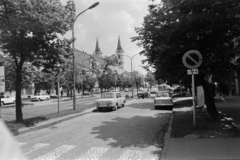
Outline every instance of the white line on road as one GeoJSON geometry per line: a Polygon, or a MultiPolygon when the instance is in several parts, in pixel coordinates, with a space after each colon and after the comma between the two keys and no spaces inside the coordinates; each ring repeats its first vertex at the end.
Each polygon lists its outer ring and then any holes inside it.
{"type": "Polygon", "coordinates": [[[70,150],[71,150],[77,146],[68,145],[64,145],[60,147],[55,149],[55,150],[52,151],[46,154],[35,159],[36,160],[54,160],[61,156],[62,155],[70,150]]]}
{"type": "Polygon", "coordinates": [[[49,145],[50,144],[38,143],[29,148],[24,149],[23,152],[25,155],[29,154],[35,151],[37,151],[37,150],[49,145]]]}
{"type": "Polygon", "coordinates": [[[124,151],[124,152],[120,157],[118,160],[141,160],[142,156],[142,152],[141,151],[128,150],[124,151]]]}
{"type": "Polygon", "coordinates": [[[83,154],[78,158],[76,159],[79,160],[98,160],[100,156],[101,157],[109,148],[93,147],[85,153],[83,154]]]}

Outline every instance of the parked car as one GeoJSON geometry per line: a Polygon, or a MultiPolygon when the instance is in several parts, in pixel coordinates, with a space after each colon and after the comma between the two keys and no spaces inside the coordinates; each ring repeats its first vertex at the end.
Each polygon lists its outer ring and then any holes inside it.
{"type": "Polygon", "coordinates": [[[141,97],[143,99],[147,97],[149,97],[149,93],[147,89],[142,89],[138,92],[137,96],[140,100],[141,97]]]}
{"type": "Polygon", "coordinates": [[[157,91],[150,91],[149,97],[154,98],[156,97],[157,91]]]}
{"type": "Polygon", "coordinates": [[[50,99],[50,95],[45,94],[41,93],[37,93],[36,95],[32,96],[31,97],[31,101],[38,101],[49,100],[50,99]]]}
{"type": "Polygon", "coordinates": [[[172,92],[172,97],[174,98],[179,97],[183,97],[190,96],[187,89],[178,87],[179,88],[174,89],[172,92]]]}
{"type": "Polygon", "coordinates": [[[173,106],[173,102],[172,97],[170,92],[166,91],[160,91],[156,93],[156,97],[154,99],[154,103],[155,109],[157,109],[163,106],[168,106],[172,108],[173,106]]]}
{"type": "Polygon", "coordinates": [[[12,97],[8,95],[1,95],[1,105],[7,104],[11,104],[12,102],[14,105],[16,100],[15,97],[12,97]]]}
{"type": "Polygon", "coordinates": [[[131,90],[127,88],[126,89],[125,87],[124,92],[129,92],[131,90]]]}
{"type": "Polygon", "coordinates": [[[120,92],[104,92],[103,94],[102,92],[101,98],[97,100],[96,101],[96,105],[98,110],[101,111],[103,109],[109,108],[113,110],[117,110],[119,106],[120,107],[124,107],[126,101],[124,96],[121,96],[120,92]]]}

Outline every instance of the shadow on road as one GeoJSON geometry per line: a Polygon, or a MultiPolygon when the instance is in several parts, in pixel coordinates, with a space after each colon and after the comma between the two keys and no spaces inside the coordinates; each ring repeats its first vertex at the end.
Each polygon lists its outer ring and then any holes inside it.
{"type": "Polygon", "coordinates": [[[141,102],[141,99],[140,101],[139,99],[140,102],[136,103],[132,103],[128,105],[126,105],[132,108],[140,109],[155,110],[154,107],[153,102],[141,102]]]}
{"type": "Polygon", "coordinates": [[[185,99],[183,98],[178,98],[174,99],[174,108],[190,107],[194,106],[193,105],[192,99],[190,98],[185,99]]]}
{"type": "MultiPolygon", "coordinates": [[[[109,141],[109,145],[116,148],[119,147],[123,148],[128,147],[133,147],[146,148],[150,146],[156,146],[157,148],[162,148],[163,146],[163,138],[168,125],[169,116],[170,112],[166,114],[157,114],[153,117],[154,116],[136,116],[129,118],[116,117],[110,121],[103,122],[101,126],[95,127],[93,129],[91,133],[96,135],[95,138],[97,138],[101,139],[105,141],[109,141]]],[[[154,154],[158,154],[159,149],[154,154]]]]}

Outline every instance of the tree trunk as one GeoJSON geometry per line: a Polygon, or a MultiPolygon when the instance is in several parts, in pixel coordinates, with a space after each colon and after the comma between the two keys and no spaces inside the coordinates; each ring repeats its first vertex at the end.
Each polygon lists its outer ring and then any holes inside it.
{"type": "Polygon", "coordinates": [[[198,78],[200,83],[199,84],[203,86],[204,93],[205,103],[207,107],[207,110],[209,114],[213,119],[218,120],[219,116],[219,114],[214,102],[214,96],[213,98],[212,94],[209,89],[207,83],[204,78],[203,76],[199,76],[198,78]]]}
{"type": "Polygon", "coordinates": [[[20,64],[15,71],[16,71],[16,84],[15,82],[16,86],[16,122],[21,122],[19,123],[23,122],[22,106],[21,96],[22,82],[22,67],[20,64]]]}

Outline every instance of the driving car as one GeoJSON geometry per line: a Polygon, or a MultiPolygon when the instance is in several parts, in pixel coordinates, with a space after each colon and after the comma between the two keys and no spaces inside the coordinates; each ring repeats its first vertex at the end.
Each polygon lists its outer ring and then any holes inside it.
{"type": "Polygon", "coordinates": [[[38,101],[49,100],[50,99],[50,95],[45,94],[41,93],[37,93],[35,96],[31,96],[31,101],[38,101]]]}
{"type": "Polygon", "coordinates": [[[124,96],[123,95],[122,97],[120,92],[104,92],[103,94],[102,92],[101,98],[97,100],[96,101],[96,106],[99,111],[101,111],[103,109],[109,109],[116,110],[120,107],[124,107],[126,101],[124,96]]]}
{"type": "Polygon", "coordinates": [[[1,105],[13,103],[14,105],[16,100],[15,97],[12,97],[8,95],[1,95],[1,105]]]}
{"type": "Polygon", "coordinates": [[[157,109],[164,106],[168,106],[172,108],[174,104],[173,103],[172,97],[170,92],[166,91],[160,91],[156,93],[156,97],[154,99],[154,103],[155,109],[157,109]]]}

